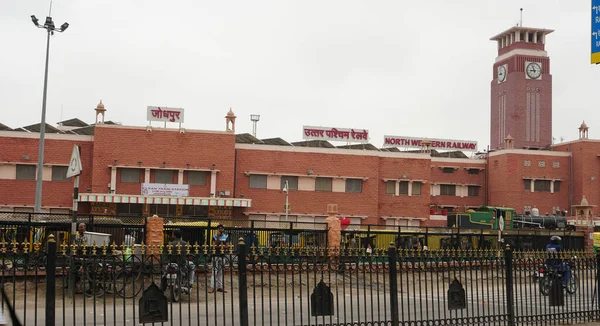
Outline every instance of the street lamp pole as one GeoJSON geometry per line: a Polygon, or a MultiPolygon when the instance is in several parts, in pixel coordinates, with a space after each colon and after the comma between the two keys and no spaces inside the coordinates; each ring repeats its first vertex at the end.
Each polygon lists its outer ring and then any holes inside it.
{"type": "Polygon", "coordinates": [[[51,17],[46,17],[45,25],[40,25],[38,19],[32,14],[31,19],[35,26],[46,30],[47,34],[47,40],[45,64],[42,110],[40,128],[40,133],[39,148],[37,169],[35,197],[34,212],[38,213],[41,211],[42,195],[43,168],[44,158],[44,148],[46,116],[47,90],[48,74],[49,58],[50,36],[54,34],[54,32],[64,32],[69,26],[69,24],[65,22],[60,28],[56,28],[51,17]]]}

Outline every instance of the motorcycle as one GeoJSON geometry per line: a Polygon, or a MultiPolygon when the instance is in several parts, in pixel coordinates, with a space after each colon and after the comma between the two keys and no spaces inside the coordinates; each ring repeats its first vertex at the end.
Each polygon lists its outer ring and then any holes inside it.
{"type": "Polygon", "coordinates": [[[179,263],[169,263],[163,268],[163,272],[161,278],[161,284],[160,288],[165,292],[168,291],[168,295],[169,295],[172,302],[177,302],[181,300],[182,294],[189,294],[190,289],[187,283],[188,275],[188,268],[180,268],[179,263]]]}
{"type": "Polygon", "coordinates": [[[540,291],[544,296],[548,296],[551,291],[553,280],[556,279],[560,280],[562,286],[568,294],[574,294],[578,290],[579,284],[578,276],[573,272],[574,266],[574,262],[561,263],[560,268],[552,267],[546,264],[541,264],[538,270],[540,291]],[[566,283],[563,279],[563,274],[568,271],[570,271],[570,276],[568,281],[566,283]]]}

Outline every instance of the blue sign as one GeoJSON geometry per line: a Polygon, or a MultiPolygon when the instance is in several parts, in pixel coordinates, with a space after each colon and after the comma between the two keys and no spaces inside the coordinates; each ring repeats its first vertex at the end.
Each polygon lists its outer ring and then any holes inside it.
{"type": "Polygon", "coordinates": [[[591,0],[592,5],[591,8],[591,20],[592,18],[591,27],[591,64],[600,64],[600,0],[591,0]]]}

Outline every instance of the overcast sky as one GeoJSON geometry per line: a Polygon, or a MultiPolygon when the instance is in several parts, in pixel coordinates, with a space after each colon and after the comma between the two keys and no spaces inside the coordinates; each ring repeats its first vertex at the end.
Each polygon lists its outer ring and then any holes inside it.
{"type": "MultiPolygon", "coordinates": [[[[236,133],[251,132],[250,113],[259,113],[258,138],[281,137],[289,141],[302,141],[302,125],[314,125],[369,129],[373,145],[382,146],[384,135],[476,140],[481,150],[489,144],[490,88],[497,45],[488,38],[519,23],[519,8],[524,8],[523,26],[556,29],[546,38],[553,78],[553,137],[569,140],[577,138],[577,127],[585,118],[592,138],[600,138],[599,92],[600,66],[590,66],[590,0],[490,0],[368,1],[338,0],[303,1],[97,0],[54,0],[52,15],[57,26],[66,21],[71,25],[67,31],[51,38],[47,122],[52,124],[75,116],[93,124],[95,106],[101,98],[107,107],[107,119],[129,125],[146,126],[146,105],[181,107],[185,109],[185,128],[219,130],[225,127],[224,116],[231,106],[238,117],[236,133]]],[[[42,22],[48,12],[49,0],[0,0],[0,38],[3,46],[0,56],[0,99],[3,107],[0,122],[14,128],[40,122],[46,33],[32,25],[29,16],[35,14],[42,22]]]]}

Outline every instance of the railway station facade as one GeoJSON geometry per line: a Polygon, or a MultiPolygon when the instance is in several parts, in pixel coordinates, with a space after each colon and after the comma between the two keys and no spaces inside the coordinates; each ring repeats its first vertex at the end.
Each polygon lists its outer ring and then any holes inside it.
{"type": "MultiPolygon", "coordinates": [[[[579,128],[578,139],[567,143],[551,144],[552,78],[545,43],[550,30],[520,27],[513,27],[491,38],[499,44],[491,84],[491,113],[490,149],[467,157],[461,150],[439,151],[431,141],[422,141],[413,151],[402,151],[402,139],[386,138],[382,149],[370,143],[379,142],[352,130],[351,136],[362,140],[356,145],[335,146],[326,141],[309,140],[290,142],[279,138],[259,139],[235,130],[236,117],[231,109],[225,116],[226,129],[208,131],[146,126],[126,126],[103,121],[107,110],[102,102],[96,106],[96,123],[88,124],[78,119],[63,121],[56,126],[46,125],[42,212],[68,213],[72,207],[73,181],[65,177],[73,146],[80,146],[82,169],[78,199],[78,212],[117,215],[193,216],[277,221],[322,222],[327,216],[327,204],[337,204],[340,216],[349,217],[351,224],[373,224],[403,226],[444,226],[446,212],[462,211],[484,205],[511,207],[521,214],[537,208],[541,214],[565,213],[576,216],[576,206],[585,197],[591,206],[600,203],[600,140],[590,139],[585,122],[579,128]]],[[[12,129],[0,124],[0,211],[33,212],[40,124],[12,129]]],[[[345,133],[337,129],[321,130],[307,128],[304,133],[334,136],[345,133]]],[[[157,109],[148,112],[149,116],[166,115],[171,122],[180,117],[173,112],[157,109]]],[[[461,149],[463,145],[454,143],[453,148],[461,149]]]]}

